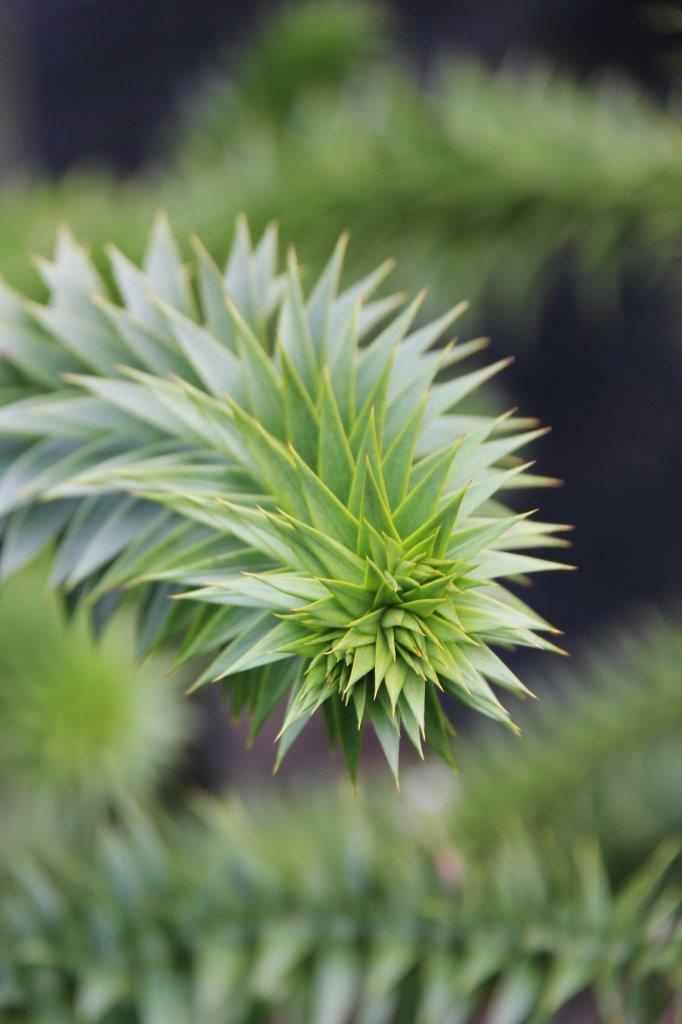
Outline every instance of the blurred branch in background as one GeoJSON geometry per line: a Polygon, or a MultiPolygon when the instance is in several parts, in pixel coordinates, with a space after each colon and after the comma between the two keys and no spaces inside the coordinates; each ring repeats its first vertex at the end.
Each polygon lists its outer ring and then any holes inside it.
{"type": "Polygon", "coordinates": [[[680,903],[673,867],[679,848],[668,842],[623,883],[611,886],[596,844],[585,839],[568,852],[519,834],[509,837],[493,863],[481,869],[446,847],[432,849],[376,816],[325,801],[320,812],[311,811],[311,799],[288,803],[286,820],[268,814],[246,818],[239,808],[210,808],[202,822],[151,822],[136,817],[125,830],[101,830],[87,865],[59,850],[12,867],[0,876],[3,989],[0,999],[13,1022],[79,1020],[112,1024],[158,1020],[164,1024],[299,1021],[314,1024],[345,1024],[351,1020],[438,1024],[446,1020],[514,1024],[551,1021],[562,1008],[572,1009],[581,1024],[631,1018],[658,1024],[674,1019],[679,991],[680,903]]]}
{"type": "Polygon", "coordinates": [[[476,861],[492,856],[505,835],[520,824],[534,832],[552,831],[568,842],[573,835],[598,835],[609,869],[622,877],[668,835],[682,835],[682,762],[682,690],[679,671],[682,655],[682,619],[641,613],[630,624],[611,631],[562,676],[552,676],[558,693],[546,692],[545,698],[525,720],[522,741],[511,744],[503,737],[489,738],[482,751],[466,747],[463,759],[464,784],[454,817],[454,833],[476,861]]]}
{"type": "Polygon", "coordinates": [[[436,276],[435,302],[454,285],[472,297],[482,290],[508,310],[529,314],[542,293],[542,278],[556,254],[573,249],[582,271],[580,280],[588,296],[599,297],[617,281],[618,268],[638,249],[656,257],[652,272],[670,265],[678,255],[682,212],[677,201],[682,134],[677,122],[613,83],[594,96],[545,71],[491,73],[460,62],[443,67],[437,88],[428,96],[417,92],[409,77],[390,67],[349,80],[338,94],[324,97],[302,93],[287,122],[286,133],[244,116],[239,136],[218,132],[210,103],[205,109],[206,132],[199,103],[178,172],[205,195],[214,194],[213,175],[223,182],[223,204],[246,208],[257,225],[277,216],[285,234],[305,237],[309,259],[317,266],[327,240],[344,224],[351,225],[356,252],[371,263],[370,251],[394,251],[405,283],[436,276]]]}
{"type": "MultiPolygon", "coordinates": [[[[438,1024],[445,1020],[516,1023],[549,1020],[563,1006],[582,1022],[631,1019],[653,1022],[674,1019],[682,959],[678,845],[673,838],[679,826],[679,758],[673,757],[682,726],[682,694],[672,681],[680,647],[680,629],[672,624],[642,631],[641,662],[618,661],[596,693],[561,707],[561,726],[535,732],[528,755],[495,739],[488,752],[464,759],[461,799],[453,801],[451,780],[416,772],[399,798],[379,787],[370,798],[327,790],[244,806],[195,805],[189,815],[170,822],[155,812],[127,814],[118,826],[101,829],[86,860],[67,844],[41,848],[0,870],[0,1004],[16,1021],[69,1019],[74,1012],[85,1021],[235,1021],[303,1020],[327,1024],[351,1020],[438,1024]],[[498,782],[495,794],[484,782],[488,770],[498,782]]],[[[618,638],[599,647],[606,661],[618,638]]]]}
{"type": "MultiPolygon", "coordinates": [[[[59,174],[83,162],[102,161],[124,173],[138,171],[146,161],[160,156],[164,124],[201,69],[215,62],[223,49],[232,74],[255,27],[270,20],[284,28],[278,53],[287,53],[286,16],[298,17],[294,0],[255,0],[247,5],[226,4],[218,0],[145,0],[120,0],[115,4],[77,0],[21,0],[12,9],[27,44],[29,101],[26,108],[34,158],[40,167],[59,174]]],[[[669,95],[679,74],[675,56],[679,49],[679,0],[663,3],[647,0],[577,0],[570,4],[557,0],[518,0],[513,5],[497,0],[388,0],[384,8],[392,17],[391,37],[402,60],[408,60],[426,82],[440,57],[454,53],[476,57],[494,68],[511,56],[518,63],[542,60],[586,82],[606,72],[616,74],[660,100],[669,95]]],[[[318,22],[309,21],[308,58],[320,67],[325,55],[331,68],[340,53],[344,30],[340,20],[330,34],[331,16],[321,35],[318,22]]],[[[336,2],[337,12],[345,8],[348,25],[355,16],[354,5],[336,2]]]]}
{"type": "Polygon", "coordinates": [[[242,75],[218,89],[214,75],[184,117],[186,128],[173,167],[136,187],[83,177],[9,196],[2,206],[4,224],[0,266],[10,279],[20,276],[24,250],[46,250],[58,218],[67,218],[87,241],[99,243],[109,236],[139,256],[144,229],[139,212],[163,203],[186,230],[203,234],[217,258],[225,254],[228,231],[236,213],[245,209],[256,229],[277,217],[286,236],[303,237],[306,257],[316,265],[342,227],[352,226],[357,260],[372,266],[378,250],[394,252],[409,285],[437,275],[436,300],[455,282],[468,295],[488,286],[492,299],[527,313],[539,295],[538,278],[556,253],[574,246],[584,272],[581,279],[591,293],[613,281],[615,269],[637,248],[655,257],[653,271],[670,266],[677,256],[682,218],[679,195],[682,131],[671,113],[661,113],[636,94],[612,83],[594,96],[545,71],[492,74],[458,61],[443,71],[429,96],[417,90],[409,74],[366,57],[386,49],[384,33],[357,13],[348,20],[347,36],[333,30],[339,16],[334,5],[315,11],[319,37],[335,40],[343,59],[325,62],[325,78],[308,52],[311,15],[295,11],[278,25],[276,38],[286,37],[288,60],[283,61],[267,29],[241,63],[242,75]]]}
{"type": "Polygon", "coordinates": [[[67,623],[56,595],[46,589],[43,565],[4,583],[0,595],[0,794],[3,819],[1,846],[11,848],[24,843],[35,833],[50,840],[55,833],[64,835],[72,828],[92,827],[123,801],[146,799],[167,780],[191,731],[191,707],[181,698],[178,679],[168,679],[169,665],[159,658],[142,667],[133,660],[131,623],[124,620],[109,631],[105,639],[97,645],[82,614],[67,623]]]}

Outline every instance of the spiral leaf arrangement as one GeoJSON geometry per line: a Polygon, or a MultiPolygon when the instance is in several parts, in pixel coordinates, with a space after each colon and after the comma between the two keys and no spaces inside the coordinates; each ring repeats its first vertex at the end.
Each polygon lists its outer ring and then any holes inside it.
{"type": "Polygon", "coordinates": [[[465,415],[456,406],[506,364],[504,360],[456,377],[447,370],[482,347],[482,341],[436,346],[464,305],[425,325],[415,326],[422,295],[406,305],[399,295],[373,299],[390,263],[345,290],[339,286],[346,241],[342,238],[309,295],[305,298],[295,254],[290,251],[285,274],[277,271],[277,233],[271,227],[255,246],[241,219],[224,274],[197,241],[194,278],[188,276],[166,218],[158,218],[142,270],[113,248],[109,255],[117,302],[82,248],[63,230],[53,262],[38,263],[50,295],[46,305],[27,302],[4,286],[0,294],[0,344],[5,361],[0,419],[0,511],[4,516],[1,572],[8,574],[56,539],[53,582],[90,603],[100,622],[110,614],[121,592],[134,584],[145,588],[140,620],[140,650],[181,638],[180,656],[214,655],[196,685],[231,677],[234,708],[249,710],[256,731],[286,694],[289,700],[279,738],[278,761],[320,707],[355,776],[363,725],[371,723],[396,778],[401,732],[422,752],[422,741],[449,760],[452,728],[440,702],[444,693],[515,729],[490,683],[524,697],[528,692],[492,648],[520,645],[556,651],[546,634],[555,631],[502,585],[504,579],[560,566],[528,554],[529,547],[562,545],[556,527],[510,513],[494,496],[501,490],[551,482],[531,474],[515,453],[542,433],[531,420],[465,415]]]}

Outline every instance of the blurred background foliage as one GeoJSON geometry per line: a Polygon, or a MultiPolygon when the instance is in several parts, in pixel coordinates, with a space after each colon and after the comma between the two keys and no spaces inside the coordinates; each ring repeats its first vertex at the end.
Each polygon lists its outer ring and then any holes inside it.
{"type": "Polygon", "coordinates": [[[0,15],[0,272],[10,285],[41,291],[29,257],[48,253],[64,220],[94,250],[111,241],[138,258],[156,207],[167,208],[186,245],[196,232],[219,260],[226,255],[236,214],[245,210],[255,231],[276,219],[284,242],[294,241],[312,275],[342,229],[350,229],[352,273],[394,256],[396,285],[412,291],[429,284],[431,312],[464,297],[474,300],[466,327],[492,334],[494,354],[517,356],[497,399],[555,427],[539,451],[540,469],[565,477],[566,487],[538,496],[544,518],[574,523],[577,573],[535,585],[537,610],[565,627],[573,662],[563,674],[548,660],[535,662],[539,706],[529,710],[522,740],[463,732],[459,780],[416,768],[398,798],[376,781],[361,798],[330,787],[312,796],[302,780],[320,769],[315,736],[287,776],[300,782],[280,803],[256,794],[272,763],[269,733],[247,754],[230,732],[217,690],[189,707],[166,663],[137,664],[126,624],[96,642],[46,591],[40,564],[0,593],[0,794],[0,1021],[172,1024],[192,1020],[358,1022],[483,1020],[490,1024],[556,1020],[671,1021],[682,1015],[682,940],[675,838],[682,833],[681,417],[682,351],[678,297],[682,223],[682,141],[678,93],[681,5],[637,2],[411,4],[305,3],[243,5],[121,2],[103,14],[99,3],[27,0],[0,15]],[[207,804],[196,789],[220,790],[228,783],[247,794],[207,804]]]}
{"type": "Polygon", "coordinates": [[[111,627],[98,643],[93,636],[89,624],[80,613],[68,620],[54,592],[47,589],[44,564],[4,582],[0,595],[0,733],[0,798],[3,810],[2,845],[24,842],[28,835],[50,837],[54,829],[80,828],[84,821],[95,822],[132,796],[148,798],[178,758],[182,742],[190,738],[191,714],[188,705],[182,701],[178,681],[170,678],[170,665],[157,660],[141,666],[135,661],[132,623],[124,621],[111,627]]]}

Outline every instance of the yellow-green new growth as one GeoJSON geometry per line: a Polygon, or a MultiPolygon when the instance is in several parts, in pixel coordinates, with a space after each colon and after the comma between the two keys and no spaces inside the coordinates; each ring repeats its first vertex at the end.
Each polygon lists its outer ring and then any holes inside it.
{"type": "Polygon", "coordinates": [[[182,658],[215,653],[197,684],[230,677],[234,707],[250,711],[256,731],[286,695],[289,701],[279,739],[278,761],[319,707],[355,775],[362,727],[370,721],[396,777],[402,729],[421,753],[423,741],[449,759],[452,729],[440,703],[446,693],[514,728],[490,683],[524,696],[527,690],[492,649],[521,645],[551,650],[550,627],[505,588],[500,580],[559,566],[526,554],[528,547],[560,545],[556,528],[509,512],[493,497],[499,490],[541,483],[514,454],[541,433],[529,421],[458,414],[457,404],[505,365],[504,361],[458,376],[441,373],[482,347],[480,341],[437,347],[462,305],[430,324],[414,327],[422,296],[406,306],[400,296],[371,299],[391,267],[386,264],[354,286],[339,288],[346,239],[342,238],[308,297],[304,296],[295,255],[290,252],[285,274],[278,274],[274,228],[253,247],[245,221],[240,222],[224,274],[196,242],[193,278],[186,273],[167,221],[158,219],[142,270],[114,249],[109,254],[119,301],[113,301],[85,252],[63,231],[54,262],[39,265],[51,294],[47,306],[28,303],[4,287],[0,294],[0,344],[8,366],[0,416],[0,513],[5,515],[1,571],[7,575],[56,538],[55,583],[86,597],[100,614],[121,587],[144,586],[140,631],[142,650],[179,637],[182,658]]]}

